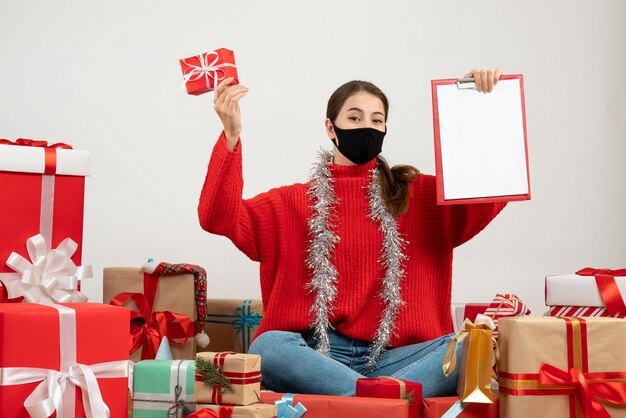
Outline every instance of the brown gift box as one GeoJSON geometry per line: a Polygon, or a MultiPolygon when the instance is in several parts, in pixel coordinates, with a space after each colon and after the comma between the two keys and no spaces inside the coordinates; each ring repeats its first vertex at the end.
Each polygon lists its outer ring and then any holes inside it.
{"type": "MultiPolygon", "coordinates": [[[[606,378],[598,378],[598,373],[608,373],[612,377],[616,377],[617,372],[626,372],[626,320],[614,318],[576,318],[527,317],[523,318],[502,318],[499,323],[500,363],[499,381],[500,385],[500,413],[502,417],[515,418],[541,417],[566,418],[583,416],[578,388],[575,384],[559,385],[543,385],[538,382],[540,369],[548,364],[564,371],[565,377],[572,368],[580,370],[589,387],[608,382],[606,378]]],[[[612,417],[626,417],[626,408],[602,402],[602,405],[612,417]]],[[[623,374],[621,378],[613,379],[613,383],[626,382],[623,374]]]]}
{"type": "MultiPolygon", "coordinates": [[[[159,277],[153,310],[153,312],[168,311],[188,316],[192,322],[196,320],[196,311],[194,279],[193,273],[187,274],[163,275],[159,277]]],[[[144,293],[144,271],[140,268],[114,267],[104,268],[103,279],[103,301],[106,305],[116,296],[123,292],[144,293]]],[[[195,340],[192,336],[185,344],[170,344],[173,359],[180,359],[193,360],[196,352],[195,340]]],[[[141,348],[130,355],[132,361],[137,362],[141,360],[141,348]]],[[[136,309],[131,299],[123,305],[132,309],[136,309]]]]}
{"type": "Polygon", "coordinates": [[[205,324],[205,331],[211,340],[207,348],[198,348],[199,351],[208,351],[215,352],[232,351],[242,353],[247,353],[250,342],[254,336],[263,317],[263,306],[261,300],[253,299],[207,299],[207,314],[205,324]]]}
{"type": "Polygon", "coordinates": [[[271,418],[276,416],[276,408],[274,405],[258,403],[245,406],[231,406],[208,404],[196,404],[196,412],[204,408],[210,409],[218,414],[222,411],[232,411],[229,416],[227,412],[223,415],[233,418],[271,418]]]}
{"type": "Polygon", "coordinates": [[[225,352],[220,353],[208,352],[201,352],[196,355],[196,360],[201,359],[213,364],[220,370],[231,385],[231,390],[224,387],[214,386],[207,383],[200,373],[200,368],[197,361],[195,372],[195,378],[194,401],[198,403],[224,404],[231,405],[240,405],[244,406],[260,402],[261,357],[257,355],[225,352]]]}

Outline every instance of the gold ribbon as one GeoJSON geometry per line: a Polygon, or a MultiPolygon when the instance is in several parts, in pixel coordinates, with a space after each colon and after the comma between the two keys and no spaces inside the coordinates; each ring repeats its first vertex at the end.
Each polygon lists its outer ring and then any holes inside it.
{"type": "MultiPolygon", "coordinates": [[[[471,330],[476,329],[493,330],[495,326],[492,318],[481,314],[476,317],[476,322],[472,323],[470,320],[466,319],[464,323],[464,327],[455,333],[448,346],[443,363],[443,373],[445,377],[449,377],[456,369],[458,345],[465,340],[471,330]]],[[[495,349],[496,363],[496,370],[499,359],[499,350],[498,345],[494,338],[492,337],[495,349]]]]}

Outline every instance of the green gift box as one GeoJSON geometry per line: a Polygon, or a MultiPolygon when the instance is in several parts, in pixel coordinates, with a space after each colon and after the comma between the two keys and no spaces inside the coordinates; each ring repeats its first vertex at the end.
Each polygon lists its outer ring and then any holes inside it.
{"type": "Polygon", "coordinates": [[[136,363],[134,367],[133,418],[158,418],[183,417],[186,408],[189,413],[197,410],[193,401],[194,389],[195,361],[191,360],[146,360],[136,363]]]}

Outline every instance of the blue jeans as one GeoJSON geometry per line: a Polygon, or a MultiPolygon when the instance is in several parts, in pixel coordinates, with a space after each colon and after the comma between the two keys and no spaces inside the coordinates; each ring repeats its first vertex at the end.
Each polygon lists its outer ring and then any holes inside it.
{"type": "Polygon", "coordinates": [[[369,343],[360,340],[352,339],[335,332],[330,332],[331,357],[327,357],[314,350],[316,340],[307,334],[281,331],[268,331],[257,337],[249,348],[249,353],[261,355],[261,369],[263,382],[266,389],[283,392],[354,396],[357,379],[367,377],[388,376],[422,383],[423,397],[449,396],[455,394],[458,378],[458,369],[447,378],[442,374],[442,363],[452,334],[429,341],[388,350],[380,357],[376,368],[370,371],[365,371],[369,343]]]}

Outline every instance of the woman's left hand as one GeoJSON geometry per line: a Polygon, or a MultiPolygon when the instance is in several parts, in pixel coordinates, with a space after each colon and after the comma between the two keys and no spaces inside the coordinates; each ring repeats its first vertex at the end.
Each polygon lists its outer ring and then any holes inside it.
{"type": "Polygon", "coordinates": [[[502,73],[502,69],[498,67],[495,70],[477,69],[472,70],[463,76],[466,78],[475,78],[475,87],[477,91],[485,93],[491,92],[496,84],[502,73]]]}

